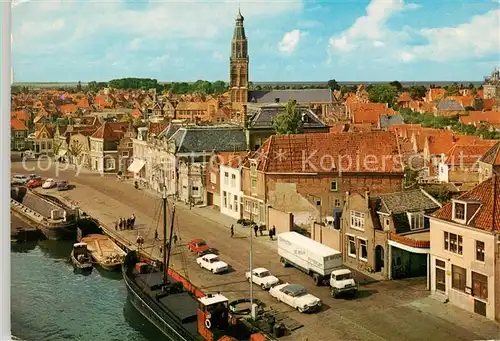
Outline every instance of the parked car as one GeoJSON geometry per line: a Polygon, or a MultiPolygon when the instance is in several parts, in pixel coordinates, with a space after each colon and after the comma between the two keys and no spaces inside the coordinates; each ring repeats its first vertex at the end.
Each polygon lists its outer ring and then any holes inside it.
{"type": "Polygon", "coordinates": [[[28,178],[31,180],[42,180],[42,177],[36,174],[31,174],[27,176],[29,177],[28,178]]]}
{"type": "Polygon", "coordinates": [[[41,179],[32,179],[27,182],[26,187],[30,188],[34,188],[42,186],[43,182],[41,179]]]}
{"type": "Polygon", "coordinates": [[[29,177],[25,175],[21,175],[17,174],[18,175],[14,175],[13,178],[12,182],[15,184],[25,184],[29,181],[29,177]]]}
{"type": "Polygon", "coordinates": [[[42,188],[44,189],[48,189],[56,187],[57,184],[55,180],[51,178],[47,178],[43,184],[42,183],[42,188]]]}
{"type": "Polygon", "coordinates": [[[200,257],[208,254],[212,254],[219,255],[219,250],[214,248],[210,247],[208,249],[200,251],[197,252],[199,258],[200,257]]]}
{"type": "Polygon", "coordinates": [[[197,253],[199,252],[208,250],[210,248],[204,240],[200,239],[193,239],[195,240],[191,240],[188,244],[188,248],[191,252],[195,252],[197,253]]]}
{"type": "Polygon", "coordinates": [[[274,297],[279,301],[285,303],[290,306],[296,309],[301,313],[313,311],[320,308],[322,304],[320,299],[308,293],[306,287],[305,289],[302,285],[285,283],[285,284],[276,285],[269,290],[270,295],[274,297]]]}
{"type": "Polygon", "coordinates": [[[220,260],[218,256],[214,254],[208,254],[201,257],[197,258],[196,262],[201,267],[206,269],[214,273],[214,274],[218,274],[227,271],[229,268],[228,264],[220,260]]]}
{"type": "MultiPolygon", "coordinates": [[[[251,281],[255,284],[259,285],[263,290],[266,290],[279,283],[279,279],[271,274],[270,271],[264,268],[257,268],[252,270],[252,277],[251,281]]],[[[250,280],[250,271],[246,272],[245,277],[249,280],[250,280]]]]}
{"type": "Polygon", "coordinates": [[[23,159],[26,160],[32,160],[36,159],[36,155],[33,151],[29,150],[27,150],[23,152],[23,159]]]}
{"type": "Polygon", "coordinates": [[[67,190],[69,189],[69,185],[67,181],[65,180],[60,180],[56,182],[56,186],[58,191],[62,191],[67,190]]]}

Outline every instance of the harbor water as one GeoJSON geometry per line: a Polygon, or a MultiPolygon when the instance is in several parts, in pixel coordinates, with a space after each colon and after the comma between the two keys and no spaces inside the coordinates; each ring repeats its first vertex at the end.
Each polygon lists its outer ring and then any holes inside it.
{"type": "MultiPolygon", "coordinates": [[[[11,244],[11,329],[13,335],[27,341],[66,341],[70,340],[87,341],[103,340],[108,341],[160,341],[164,337],[130,305],[127,299],[126,289],[120,273],[111,273],[95,268],[89,276],[75,274],[68,258],[74,242],[66,242],[45,240],[34,243],[11,244]]],[[[20,223],[13,220],[12,223],[20,223]]]]}

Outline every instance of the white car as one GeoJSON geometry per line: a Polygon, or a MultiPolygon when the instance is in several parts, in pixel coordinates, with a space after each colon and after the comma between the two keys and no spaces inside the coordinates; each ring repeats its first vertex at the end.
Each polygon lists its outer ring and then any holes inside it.
{"type": "Polygon", "coordinates": [[[228,264],[220,260],[218,256],[214,254],[207,254],[196,259],[197,264],[201,267],[206,269],[214,273],[215,274],[221,273],[227,271],[229,268],[228,264]]]}
{"type": "Polygon", "coordinates": [[[285,283],[272,287],[269,291],[270,295],[276,298],[278,301],[283,302],[296,309],[302,313],[315,310],[319,308],[322,304],[320,299],[308,293],[306,289],[302,286],[297,284],[293,284],[285,283]]]}
{"type": "Polygon", "coordinates": [[[43,182],[42,187],[43,189],[47,189],[54,188],[56,185],[56,181],[54,179],[48,178],[50,179],[46,179],[44,183],[43,182]]]}
{"type": "MultiPolygon", "coordinates": [[[[258,285],[264,290],[270,289],[273,286],[279,283],[279,279],[271,274],[270,271],[264,268],[257,268],[252,270],[252,282],[258,285]]],[[[249,280],[250,280],[250,271],[246,272],[245,277],[249,280]]]]}

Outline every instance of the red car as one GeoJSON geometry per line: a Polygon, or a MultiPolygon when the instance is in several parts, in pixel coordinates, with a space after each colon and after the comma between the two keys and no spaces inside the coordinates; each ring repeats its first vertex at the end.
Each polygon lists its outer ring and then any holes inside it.
{"type": "Polygon", "coordinates": [[[191,240],[188,244],[188,247],[191,252],[195,252],[197,253],[205,251],[209,249],[211,249],[210,248],[204,240],[200,239],[193,239],[195,240],[191,240]]]}
{"type": "Polygon", "coordinates": [[[42,186],[43,181],[40,179],[34,178],[36,179],[32,179],[27,182],[26,187],[30,188],[34,188],[42,186]]]}

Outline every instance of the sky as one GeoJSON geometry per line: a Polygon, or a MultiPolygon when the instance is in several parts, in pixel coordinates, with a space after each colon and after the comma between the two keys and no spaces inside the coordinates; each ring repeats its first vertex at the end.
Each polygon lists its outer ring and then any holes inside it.
{"type": "Polygon", "coordinates": [[[285,0],[219,1],[209,0],[190,1],[186,0],[93,0],[15,0],[12,4],[12,58],[15,82],[48,82],[105,81],[116,78],[135,77],[155,78],[162,81],[228,80],[230,46],[236,15],[240,6],[249,43],[250,81],[326,81],[333,78],[339,81],[477,81],[490,74],[495,66],[500,67],[500,0],[285,0]]]}

